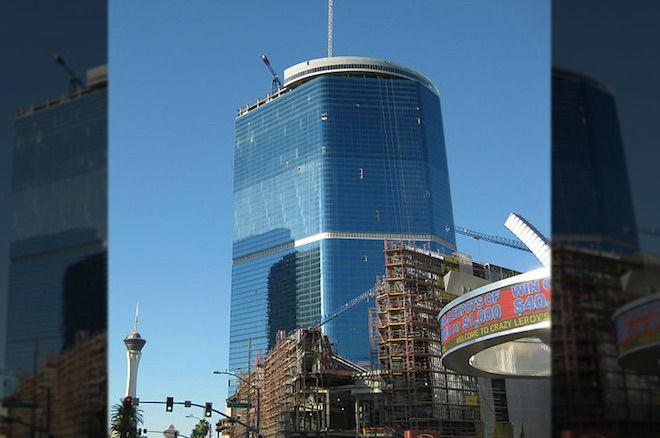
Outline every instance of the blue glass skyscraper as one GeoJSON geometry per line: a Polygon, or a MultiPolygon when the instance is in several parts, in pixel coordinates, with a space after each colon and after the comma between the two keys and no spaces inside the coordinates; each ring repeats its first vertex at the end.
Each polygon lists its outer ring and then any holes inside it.
{"type": "Polygon", "coordinates": [[[80,332],[94,333],[106,331],[107,299],[107,66],[100,66],[88,71],[87,84],[64,96],[22,109],[14,123],[14,143],[12,147],[10,210],[10,259],[7,307],[5,369],[12,373],[30,373],[43,367],[46,358],[53,360],[63,351],[73,346],[80,332]]]}
{"type": "Polygon", "coordinates": [[[635,217],[626,161],[625,149],[622,140],[616,103],[613,94],[600,82],[583,74],[563,69],[555,68],[552,77],[552,129],[553,149],[552,201],[553,207],[552,224],[553,242],[619,253],[633,253],[639,251],[635,217]]]}
{"type": "MultiPolygon", "coordinates": [[[[384,271],[383,240],[411,240],[448,254],[455,250],[452,209],[438,88],[426,77],[409,68],[389,62],[359,57],[332,57],[303,62],[286,70],[284,88],[237,112],[234,158],[234,234],[230,333],[230,369],[245,370],[249,362],[274,344],[278,331],[317,323],[355,296],[370,288],[384,271]]],[[[357,306],[322,327],[340,354],[356,362],[369,362],[368,303],[357,306]]]]}

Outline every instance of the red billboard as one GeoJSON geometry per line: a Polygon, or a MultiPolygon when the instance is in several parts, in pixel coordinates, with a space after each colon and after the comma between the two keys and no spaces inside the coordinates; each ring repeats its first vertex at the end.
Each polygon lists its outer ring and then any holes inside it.
{"type": "Polygon", "coordinates": [[[443,353],[457,346],[481,337],[543,322],[550,321],[551,294],[550,279],[544,278],[519,283],[499,289],[488,291],[465,300],[458,299],[456,305],[451,302],[447,305],[448,310],[444,311],[440,321],[442,336],[443,353]]]}
{"type": "Polygon", "coordinates": [[[404,430],[404,438],[441,438],[440,430],[430,430],[414,429],[404,430]]]}
{"type": "Polygon", "coordinates": [[[629,351],[648,345],[660,342],[660,295],[655,295],[647,297],[637,305],[619,313],[615,319],[616,328],[619,352],[622,355],[629,351]]]}

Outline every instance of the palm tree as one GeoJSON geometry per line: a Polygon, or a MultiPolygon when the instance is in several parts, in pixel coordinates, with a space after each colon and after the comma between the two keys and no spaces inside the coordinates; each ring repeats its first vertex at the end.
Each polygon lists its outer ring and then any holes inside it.
{"type": "Polygon", "coordinates": [[[207,420],[201,419],[192,431],[191,434],[191,438],[202,438],[206,437],[208,433],[210,428],[210,425],[207,420]]]}
{"type": "Polygon", "coordinates": [[[126,403],[124,400],[120,400],[120,402],[112,406],[111,426],[110,430],[112,435],[121,438],[136,438],[139,436],[137,430],[139,425],[141,425],[143,421],[141,409],[134,406],[130,403],[126,403]]]}

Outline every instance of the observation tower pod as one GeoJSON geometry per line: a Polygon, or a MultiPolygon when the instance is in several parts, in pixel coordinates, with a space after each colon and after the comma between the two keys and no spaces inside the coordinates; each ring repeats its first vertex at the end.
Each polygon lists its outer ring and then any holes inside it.
{"type": "Polygon", "coordinates": [[[129,334],[124,340],[124,343],[127,349],[127,364],[128,366],[126,392],[125,396],[128,397],[136,398],[136,392],[138,368],[141,356],[141,351],[147,341],[141,337],[137,330],[138,324],[138,308],[136,305],[136,311],[135,320],[133,328],[129,334]]]}

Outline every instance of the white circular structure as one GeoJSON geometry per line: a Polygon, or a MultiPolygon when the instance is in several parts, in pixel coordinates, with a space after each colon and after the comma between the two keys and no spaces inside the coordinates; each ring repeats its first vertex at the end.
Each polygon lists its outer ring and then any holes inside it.
{"type": "Polygon", "coordinates": [[[616,327],[618,354],[617,360],[622,367],[635,370],[642,373],[653,374],[660,374],[660,368],[660,319],[660,293],[654,293],[635,300],[622,307],[612,316],[616,327]]]}
{"type": "Polygon", "coordinates": [[[303,62],[288,68],[284,71],[284,87],[293,88],[317,76],[332,74],[343,75],[362,75],[367,76],[371,75],[395,77],[417,81],[437,95],[439,90],[428,77],[408,67],[392,62],[365,57],[349,56],[337,56],[316,59],[303,62]]]}
{"type": "Polygon", "coordinates": [[[443,365],[462,374],[495,378],[508,377],[548,377],[550,373],[550,354],[549,341],[551,322],[551,293],[548,268],[544,267],[481,287],[452,301],[441,310],[440,319],[442,333],[443,365]]]}
{"type": "Polygon", "coordinates": [[[443,365],[461,374],[494,378],[511,377],[531,378],[551,376],[550,330],[551,326],[550,248],[547,241],[534,227],[521,217],[511,213],[504,224],[525,244],[544,267],[483,286],[452,301],[441,310],[440,317],[443,365]]]}

